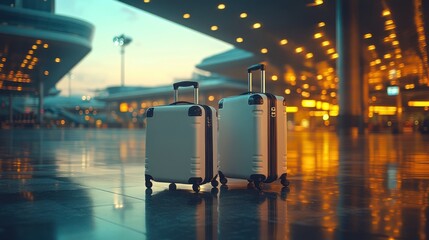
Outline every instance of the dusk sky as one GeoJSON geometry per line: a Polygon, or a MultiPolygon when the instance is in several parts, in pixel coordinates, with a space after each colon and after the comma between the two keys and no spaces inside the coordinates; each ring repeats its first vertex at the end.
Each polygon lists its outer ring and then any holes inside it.
{"type": "MultiPolygon", "coordinates": [[[[233,48],[228,44],[223,42],[130,6],[114,0],[56,0],[56,14],[74,17],[89,22],[95,26],[95,32],[92,44],[92,51],[77,65],[72,70],[72,94],[91,94],[93,90],[102,89],[108,86],[120,85],[120,48],[113,44],[113,37],[122,34],[130,36],[133,40],[125,49],[125,86],[153,86],[171,84],[177,79],[189,79],[196,66],[203,58],[233,48]]],[[[68,77],[64,77],[56,86],[61,91],[61,95],[68,95],[68,77]]]]}

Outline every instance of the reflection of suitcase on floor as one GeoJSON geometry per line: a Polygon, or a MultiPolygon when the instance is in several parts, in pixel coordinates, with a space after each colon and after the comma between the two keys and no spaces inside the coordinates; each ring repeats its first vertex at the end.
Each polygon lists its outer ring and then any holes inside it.
{"type": "Polygon", "coordinates": [[[183,190],[179,190],[173,191],[165,190],[151,195],[146,195],[145,207],[146,225],[146,234],[147,239],[210,239],[218,239],[218,233],[217,229],[218,219],[218,214],[217,210],[218,206],[217,195],[206,192],[201,192],[197,194],[183,190]]]}
{"type": "Polygon", "coordinates": [[[282,193],[263,191],[265,192],[258,191],[254,189],[229,189],[221,186],[219,196],[219,213],[218,217],[219,221],[219,239],[289,239],[289,227],[287,215],[287,191],[282,189],[282,193]]]}
{"type": "Polygon", "coordinates": [[[263,64],[258,64],[248,68],[248,76],[249,92],[238,96],[228,97],[220,100],[219,105],[219,174],[222,185],[227,183],[226,177],[246,179],[250,182],[254,182],[255,186],[260,189],[263,182],[268,183],[272,182],[280,178],[283,185],[287,186],[289,183],[286,177],[286,111],[283,97],[274,95],[269,93],[265,93],[265,70],[263,64]],[[256,92],[252,92],[252,71],[261,69],[261,93],[256,92]]]}
{"type": "Polygon", "coordinates": [[[218,183],[216,180],[218,167],[217,152],[217,127],[216,110],[212,107],[198,104],[198,82],[193,82],[185,81],[174,84],[175,102],[169,105],[150,108],[147,110],[146,151],[145,174],[146,188],[152,188],[152,181],[150,180],[173,183],[169,186],[175,188],[174,183],[180,183],[191,184],[194,191],[198,192],[201,184],[211,182],[215,188],[218,183]],[[183,102],[178,102],[178,87],[194,86],[194,99],[195,103],[183,102]]]}

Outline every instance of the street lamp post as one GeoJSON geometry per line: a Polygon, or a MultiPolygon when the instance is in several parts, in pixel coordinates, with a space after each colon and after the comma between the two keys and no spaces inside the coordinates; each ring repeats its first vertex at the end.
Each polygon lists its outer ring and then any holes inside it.
{"type": "Polygon", "coordinates": [[[121,52],[121,85],[123,88],[124,84],[124,64],[124,60],[125,46],[126,46],[131,43],[132,39],[129,37],[124,35],[124,34],[120,34],[122,35],[116,36],[113,39],[114,44],[121,47],[120,54],[121,52]]]}

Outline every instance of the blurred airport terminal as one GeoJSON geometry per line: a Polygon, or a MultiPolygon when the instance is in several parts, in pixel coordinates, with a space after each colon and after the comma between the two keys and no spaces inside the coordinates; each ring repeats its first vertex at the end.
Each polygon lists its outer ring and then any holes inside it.
{"type": "MultiPolygon", "coordinates": [[[[261,62],[267,65],[267,91],[285,97],[287,105],[288,129],[286,143],[289,187],[283,187],[278,180],[257,190],[245,180],[228,178],[228,186],[214,188],[209,184],[203,185],[199,193],[194,193],[189,184],[177,184],[177,190],[169,190],[169,183],[155,182],[151,191],[145,187],[146,128],[145,117],[147,108],[173,102],[173,86],[167,85],[154,87],[118,85],[108,86],[92,95],[77,96],[59,92],[56,87],[59,81],[73,81],[70,71],[92,51],[95,28],[91,23],[55,14],[55,0],[0,0],[0,239],[233,239],[344,240],[429,240],[429,134],[429,121],[429,0],[118,0],[123,3],[231,44],[233,49],[200,59],[190,79],[174,79],[199,81],[200,87],[199,102],[217,108],[220,98],[247,92],[246,67],[261,62]]],[[[192,101],[192,89],[184,89],[179,100],[192,101]]],[[[114,39],[124,47],[128,40],[122,35],[114,39]]],[[[259,90],[259,77],[254,74],[254,86],[259,90]]],[[[176,154],[166,148],[173,162],[176,154]]],[[[170,165],[165,167],[170,171],[178,170],[170,165]]]]}
{"type": "MultiPolygon", "coordinates": [[[[120,0],[122,2],[234,45],[233,49],[203,59],[196,67],[191,80],[200,81],[200,102],[216,107],[222,97],[243,93],[247,91],[246,66],[263,61],[267,66],[267,91],[284,96],[287,102],[288,122],[291,130],[342,129],[349,131],[370,132],[388,131],[399,132],[410,132],[424,129],[429,117],[429,93],[428,26],[429,2],[422,0],[405,1],[391,0],[369,1],[324,1],[320,0],[292,1],[257,1],[251,5],[241,1],[214,1],[203,5],[196,1],[178,2],[141,0],[120,0]]],[[[55,14],[55,1],[3,0],[0,4],[0,118],[1,128],[22,127],[95,127],[145,128],[145,110],[152,106],[171,103],[173,99],[172,86],[149,87],[141,86],[110,86],[92,96],[65,97],[61,95],[55,86],[78,63],[91,51],[94,27],[89,23],[55,14]]],[[[185,92],[186,97],[190,98],[190,92],[185,92]]]]}

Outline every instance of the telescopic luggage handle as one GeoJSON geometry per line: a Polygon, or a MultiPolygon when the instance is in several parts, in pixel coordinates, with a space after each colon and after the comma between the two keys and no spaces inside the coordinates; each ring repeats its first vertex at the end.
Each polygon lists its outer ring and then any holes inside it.
{"type": "Polygon", "coordinates": [[[264,93],[265,93],[266,89],[265,88],[265,65],[263,64],[256,64],[249,67],[248,68],[248,92],[252,92],[252,71],[261,70],[261,92],[264,93]]]}
{"type": "Polygon", "coordinates": [[[198,89],[199,85],[198,82],[192,81],[182,81],[173,84],[174,92],[174,102],[177,102],[178,100],[178,91],[179,87],[188,87],[193,86],[194,88],[194,103],[197,104],[198,104],[198,97],[199,99],[198,93],[198,89]]]}

